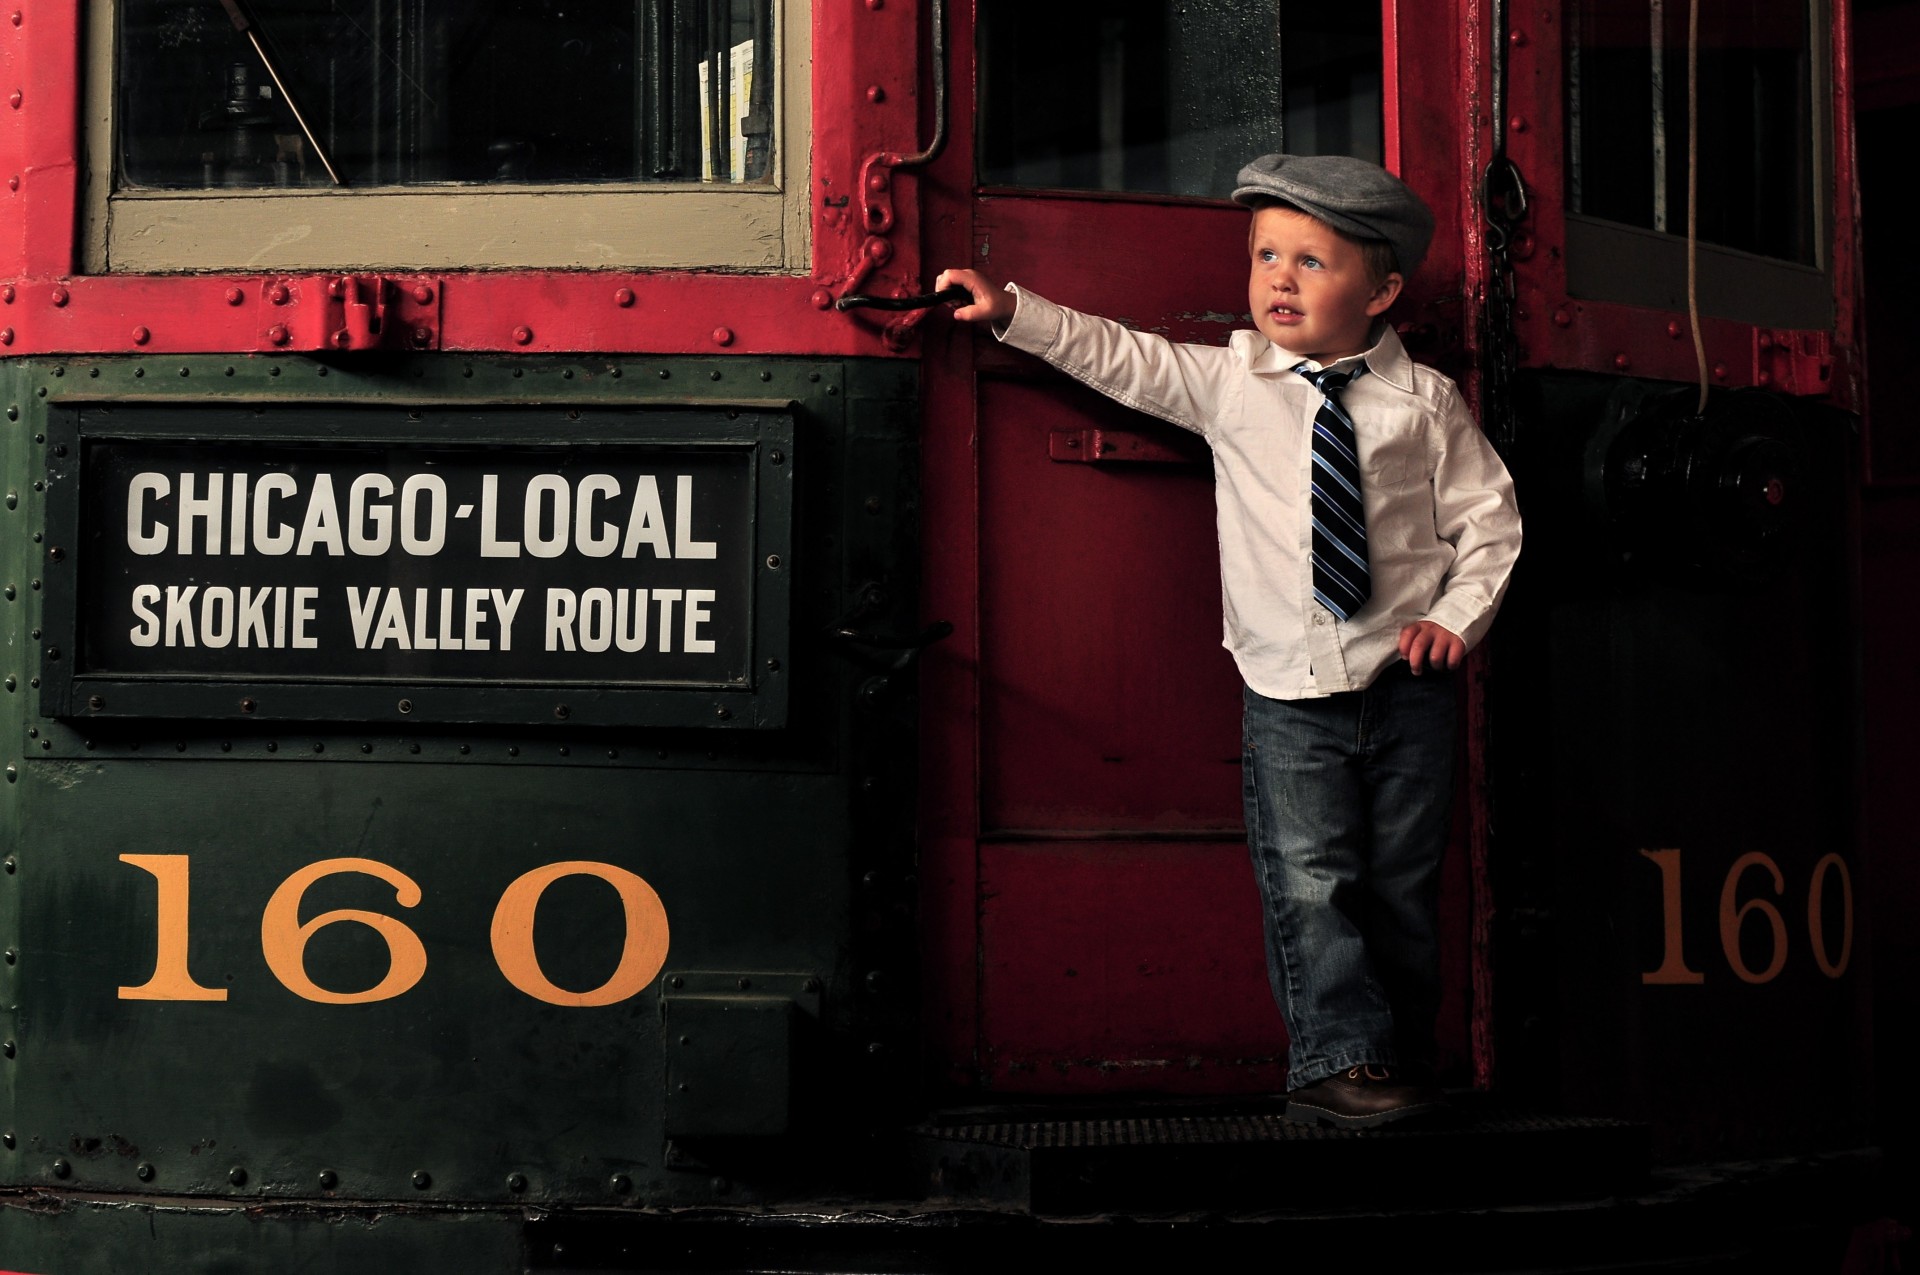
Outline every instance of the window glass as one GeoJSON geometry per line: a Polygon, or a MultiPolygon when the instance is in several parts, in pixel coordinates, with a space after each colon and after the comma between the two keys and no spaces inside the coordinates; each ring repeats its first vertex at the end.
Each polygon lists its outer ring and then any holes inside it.
{"type": "Polygon", "coordinates": [[[1271,151],[1352,154],[1379,162],[1382,155],[1381,37],[1379,5],[1285,5],[1269,0],[1185,0],[1177,4],[1136,0],[1051,0],[1043,4],[979,0],[980,176],[985,184],[1224,197],[1247,160],[1271,151]]]}
{"type": "Polygon", "coordinates": [[[161,190],[330,186],[329,165],[352,187],[447,183],[766,182],[773,170],[773,0],[119,0],[118,17],[116,188],[161,190]]]}
{"type": "MultiPolygon", "coordinates": [[[[1816,265],[1816,122],[1810,0],[1699,0],[1697,234],[1701,241],[1796,263],[1816,265]]],[[[1685,235],[1688,182],[1688,5],[1686,0],[1578,0],[1570,6],[1569,98],[1570,206],[1577,213],[1654,231],[1685,235]]]]}

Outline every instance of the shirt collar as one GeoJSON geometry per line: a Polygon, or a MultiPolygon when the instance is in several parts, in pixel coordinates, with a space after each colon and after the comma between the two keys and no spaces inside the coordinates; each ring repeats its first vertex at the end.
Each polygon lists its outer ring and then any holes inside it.
{"type": "MultiPolygon", "coordinates": [[[[1413,393],[1413,364],[1392,325],[1383,323],[1377,326],[1375,344],[1366,351],[1338,360],[1328,366],[1343,368],[1362,360],[1366,362],[1370,373],[1404,392],[1413,393]]],[[[1305,361],[1313,368],[1322,368],[1320,364],[1290,352],[1272,342],[1256,331],[1248,331],[1250,339],[1246,348],[1248,371],[1258,374],[1290,373],[1292,368],[1305,361]]]]}

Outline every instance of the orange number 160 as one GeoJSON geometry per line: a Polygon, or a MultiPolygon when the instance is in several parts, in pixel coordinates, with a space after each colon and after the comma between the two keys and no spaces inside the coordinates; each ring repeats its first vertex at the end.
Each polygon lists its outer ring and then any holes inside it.
{"type": "MultiPolygon", "coordinates": [[[[657,893],[640,876],[614,865],[584,860],[548,864],[522,875],[506,888],[495,910],[489,937],[502,977],[526,995],[551,1004],[577,1007],[610,1005],[636,995],[658,975],[666,960],[669,936],[666,913],[657,893]],[[545,889],[559,878],[575,875],[596,876],[613,887],[621,900],[625,923],[624,946],[614,972],[602,986],[579,993],[552,984],[542,969],[533,942],[533,918],[545,889]]],[[[419,935],[396,916],[356,909],[335,909],[300,921],[300,905],[308,889],[322,878],[348,873],[372,876],[393,888],[397,905],[407,909],[419,905],[423,891],[413,879],[390,865],[364,858],[338,858],[313,863],[294,872],[274,891],[261,917],[261,948],[269,969],[283,986],[304,1000],[332,1004],[361,1004],[392,999],[415,987],[426,973],[428,957],[419,935]],[[387,972],[373,987],[342,992],[320,986],[306,972],[305,949],[313,935],[327,926],[354,922],[371,930],[387,945],[387,972]]],[[[118,988],[120,1000],[225,1001],[229,992],[200,985],[189,972],[189,855],[126,855],[119,859],[154,876],[157,886],[155,970],[145,984],[118,988]]]]}

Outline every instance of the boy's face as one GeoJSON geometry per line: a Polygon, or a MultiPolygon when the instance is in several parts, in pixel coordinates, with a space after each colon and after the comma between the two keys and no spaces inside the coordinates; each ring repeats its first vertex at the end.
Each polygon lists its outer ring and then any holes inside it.
{"type": "Polygon", "coordinates": [[[1373,318],[1386,310],[1400,291],[1403,276],[1393,272],[1377,285],[1368,275],[1361,248],[1314,218],[1291,208],[1269,207],[1256,210],[1250,231],[1251,274],[1249,288],[1250,309],[1259,332],[1289,352],[1324,364],[1368,349],[1373,318]]]}

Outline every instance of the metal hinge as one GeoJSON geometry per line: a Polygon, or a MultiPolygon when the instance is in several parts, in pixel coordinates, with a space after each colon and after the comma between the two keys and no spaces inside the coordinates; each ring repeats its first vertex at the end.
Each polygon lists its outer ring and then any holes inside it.
{"type": "Polygon", "coordinates": [[[393,278],[379,275],[330,275],[274,278],[263,282],[264,309],[269,321],[264,335],[267,348],[287,351],[432,350],[440,347],[443,282],[437,278],[393,278]]]}
{"type": "Polygon", "coordinates": [[[1831,392],[1834,363],[1831,334],[1824,330],[1789,331],[1757,329],[1755,333],[1754,383],[1789,394],[1803,396],[1823,395],[1831,392]]]}

